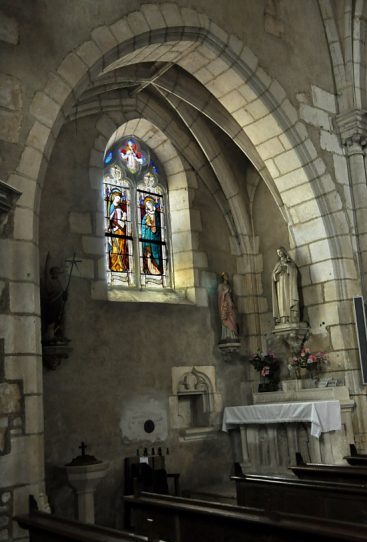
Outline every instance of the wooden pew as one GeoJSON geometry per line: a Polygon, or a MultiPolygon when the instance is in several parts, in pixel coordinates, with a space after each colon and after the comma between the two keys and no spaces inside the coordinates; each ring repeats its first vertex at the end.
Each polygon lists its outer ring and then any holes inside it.
{"type": "Polygon", "coordinates": [[[362,542],[367,540],[367,525],[357,524],[286,513],[274,513],[270,514],[258,509],[197,500],[184,499],[179,497],[165,496],[149,493],[142,493],[138,496],[125,496],[124,500],[132,515],[136,532],[143,535],[147,533],[147,520],[153,520],[153,536],[171,542],[318,542],[362,542]]]}
{"type": "Polygon", "coordinates": [[[263,506],[266,513],[290,513],[334,520],[346,521],[363,524],[367,524],[367,486],[363,484],[351,484],[335,482],[327,480],[310,480],[285,477],[247,474],[230,478],[236,482],[237,504],[243,506],[263,506]]]}
{"type": "Polygon", "coordinates": [[[354,444],[350,444],[350,455],[348,456],[344,456],[344,457],[350,465],[361,466],[367,467],[367,454],[362,454],[358,453],[355,445],[354,444]]]}
{"type": "Polygon", "coordinates": [[[361,463],[354,465],[341,465],[317,463],[305,463],[300,453],[296,453],[296,465],[289,467],[297,477],[302,479],[319,480],[347,483],[348,484],[367,485],[367,467],[361,463]]]}
{"type": "Polygon", "coordinates": [[[127,532],[84,523],[74,520],[70,520],[58,517],[42,512],[35,511],[27,515],[19,516],[14,518],[22,528],[29,531],[29,542],[128,542],[157,542],[150,536],[141,536],[127,532]]]}

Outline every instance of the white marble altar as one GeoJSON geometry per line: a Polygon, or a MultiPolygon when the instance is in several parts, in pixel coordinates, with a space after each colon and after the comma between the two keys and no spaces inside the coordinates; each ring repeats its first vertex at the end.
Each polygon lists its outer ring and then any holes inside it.
{"type": "Polygon", "coordinates": [[[238,450],[234,452],[241,455],[237,459],[246,473],[278,474],[292,474],[288,467],[295,464],[295,452],[301,452],[305,461],[310,462],[330,464],[345,464],[344,456],[349,454],[349,444],[354,442],[354,436],[352,424],[352,413],[354,406],[354,401],[350,399],[348,387],[343,386],[320,388],[301,388],[303,381],[295,380],[287,380],[282,391],[258,393],[254,392],[252,396],[252,405],[271,405],[275,406],[281,403],[294,403],[326,401],[336,401],[340,402],[341,422],[341,429],[322,433],[319,439],[311,435],[311,423],[307,421],[299,421],[283,423],[247,424],[239,424],[237,429],[231,431],[232,441],[238,450]]]}

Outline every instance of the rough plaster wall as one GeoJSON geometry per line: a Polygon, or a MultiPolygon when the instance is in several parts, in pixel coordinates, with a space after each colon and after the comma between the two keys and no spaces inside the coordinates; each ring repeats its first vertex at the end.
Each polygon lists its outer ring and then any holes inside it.
{"type": "MultiPolygon", "coordinates": [[[[90,299],[90,281],[77,276],[72,279],[66,310],[66,334],[71,340],[72,354],[57,371],[44,373],[45,419],[45,449],[48,492],[56,512],[73,516],[72,496],[62,471],[56,468],[78,455],[80,441],[84,440],[90,447],[88,452],[111,462],[110,472],[99,487],[97,498],[97,522],[121,527],[121,496],[123,492],[123,458],[135,454],[137,448],[161,445],[170,449],[168,468],[170,472],[181,472],[183,488],[206,484],[226,478],[229,473],[232,457],[227,436],[220,434],[213,440],[178,443],[178,433],[169,429],[166,438],[164,426],[168,417],[168,398],[171,393],[171,366],[214,363],[217,371],[218,391],[223,393],[225,405],[240,402],[238,382],[243,372],[239,364],[225,365],[216,348],[220,328],[217,315],[216,274],[225,269],[234,273],[234,262],[229,251],[228,231],[225,221],[211,200],[206,188],[200,184],[193,205],[202,211],[204,231],[200,240],[200,248],[208,252],[210,265],[206,273],[210,308],[181,305],[121,303],[94,301],[90,299]],[[149,405],[152,419],[163,418],[163,429],[157,431],[155,441],[145,437],[142,427],[129,430],[129,418],[146,412],[149,405]]],[[[78,236],[68,235],[68,217],[70,212],[93,213],[99,192],[88,188],[88,163],[90,150],[96,136],[94,119],[82,119],[76,126],[70,122],[63,128],[54,150],[47,173],[41,207],[41,263],[47,251],[60,263],[75,249],[78,256],[83,248],[78,245],[78,236]]]]}

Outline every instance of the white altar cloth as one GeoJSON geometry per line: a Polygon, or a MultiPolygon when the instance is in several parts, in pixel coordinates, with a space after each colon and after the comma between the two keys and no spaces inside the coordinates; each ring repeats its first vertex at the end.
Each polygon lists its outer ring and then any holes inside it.
{"type": "Polygon", "coordinates": [[[288,423],[307,422],[311,422],[311,435],[318,439],[322,433],[341,429],[341,411],[339,401],[335,400],[330,401],[303,402],[262,404],[245,406],[227,407],[224,410],[222,430],[227,431],[236,425],[257,424],[288,423]]]}

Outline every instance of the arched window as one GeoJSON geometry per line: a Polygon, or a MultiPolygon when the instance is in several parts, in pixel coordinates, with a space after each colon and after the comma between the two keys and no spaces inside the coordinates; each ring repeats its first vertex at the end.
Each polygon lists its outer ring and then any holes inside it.
{"type": "Polygon", "coordinates": [[[164,288],[171,287],[169,253],[169,240],[166,184],[163,173],[155,157],[147,146],[135,136],[131,135],[120,140],[110,148],[104,159],[104,203],[107,282],[109,286],[119,286],[139,288],[164,288]]]}

